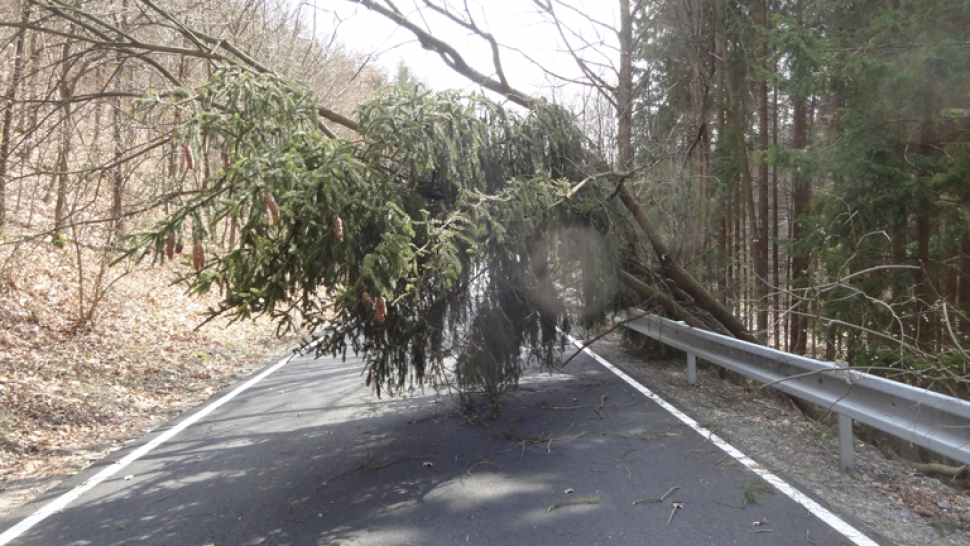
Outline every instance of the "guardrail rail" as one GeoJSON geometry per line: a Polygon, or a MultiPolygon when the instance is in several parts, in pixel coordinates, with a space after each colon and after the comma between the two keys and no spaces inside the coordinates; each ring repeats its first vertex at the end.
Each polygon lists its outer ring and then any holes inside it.
{"type": "Polygon", "coordinates": [[[966,464],[970,464],[970,402],[840,366],[834,363],[820,361],[792,354],[695,328],[635,309],[626,311],[626,327],[683,351],[688,354],[688,382],[693,385],[696,380],[696,357],[715,364],[837,413],[839,417],[839,460],[842,468],[852,468],[854,460],[852,420],[858,421],[966,464]]]}

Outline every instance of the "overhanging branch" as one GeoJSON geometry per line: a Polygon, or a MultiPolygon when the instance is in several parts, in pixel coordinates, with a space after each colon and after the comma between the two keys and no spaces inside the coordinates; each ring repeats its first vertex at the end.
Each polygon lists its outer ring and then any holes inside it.
{"type": "Polygon", "coordinates": [[[450,68],[475,83],[491,91],[498,93],[514,103],[530,109],[535,103],[535,99],[524,93],[513,88],[503,80],[496,80],[479,72],[469,65],[462,56],[454,47],[421,28],[398,11],[383,6],[371,0],[351,0],[356,4],[362,5],[368,9],[389,19],[414,34],[424,49],[436,52],[450,68]]]}

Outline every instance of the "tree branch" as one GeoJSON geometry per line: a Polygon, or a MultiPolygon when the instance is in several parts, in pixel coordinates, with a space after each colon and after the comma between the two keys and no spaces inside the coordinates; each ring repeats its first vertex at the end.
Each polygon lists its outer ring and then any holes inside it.
{"type": "Polygon", "coordinates": [[[391,20],[412,33],[424,48],[438,54],[448,67],[477,84],[501,95],[514,103],[530,109],[535,103],[535,99],[524,93],[513,88],[506,83],[494,79],[479,72],[469,65],[458,51],[449,44],[441,40],[408,19],[398,11],[382,6],[371,0],[347,0],[360,5],[391,20]]]}
{"type": "Polygon", "coordinates": [[[492,53],[494,67],[501,85],[505,87],[509,87],[501,62],[501,58],[499,46],[493,35],[483,30],[475,24],[467,5],[467,0],[465,4],[469,20],[466,21],[455,15],[446,8],[433,3],[429,0],[423,0],[424,4],[434,11],[444,16],[453,22],[484,39],[489,43],[492,53]]]}

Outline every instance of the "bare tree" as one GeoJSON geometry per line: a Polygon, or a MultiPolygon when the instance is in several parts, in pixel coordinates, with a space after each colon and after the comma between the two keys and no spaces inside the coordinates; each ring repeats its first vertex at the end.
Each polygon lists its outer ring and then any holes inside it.
{"type": "Polygon", "coordinates": [[[240,66],[259,72],[278,72],[314,91],[321,100],[322,123],[353,123],[338,111],[350,111],[356,103],[374,94],[385,81],[383,74],[364,59],[345,54],[330,31],[311,31],[312,15],[281,0],[236,1],[215,3],[186,0],[98,0],[87,2],[48,0],[4,1],[0,16],[0,38],[12,54],[5,57],[0,102],[0,257],[4,261],[42,241],[74,246],[80,286],[78,322],[91,322],[102,291],[112,286],[110,258],[123,234],[153,223],[157,206],[162,208],[199,189],[205,177],[222,167],[222,158],[213,155],[202,139],[184,147],[174,132],[184,118],[143,115],[137,106],[162,88],[180,94],[207,80],[219,63],[240,66]],[[190,154],[199,171],[189,170],[190,154]]]}

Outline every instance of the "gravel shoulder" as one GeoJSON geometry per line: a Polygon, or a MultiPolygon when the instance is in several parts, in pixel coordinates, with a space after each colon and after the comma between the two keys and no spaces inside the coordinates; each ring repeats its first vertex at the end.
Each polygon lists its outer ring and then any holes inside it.
{"type": "Polygon", "coordinates": [[[751,385],[740,385],[720,379],[715,369],[699,367],[697,384],[692,387],[687,384],[686,363],[678,360],[643,360],[625,349],[617,332],[595,343],[592,349],[708,428],[774,472],[813,495],[832,511],[857,523],[867,532],[894,544],[920,546],[931,544],[965,546],[970,544],[970,497],[938,479],[920,474],[902,461],[887,459],[878,449],[857,440],[855,472],[842,472],[837,465],[837,440],[834,430],[812,421],[781,399],[751,385]]]}

